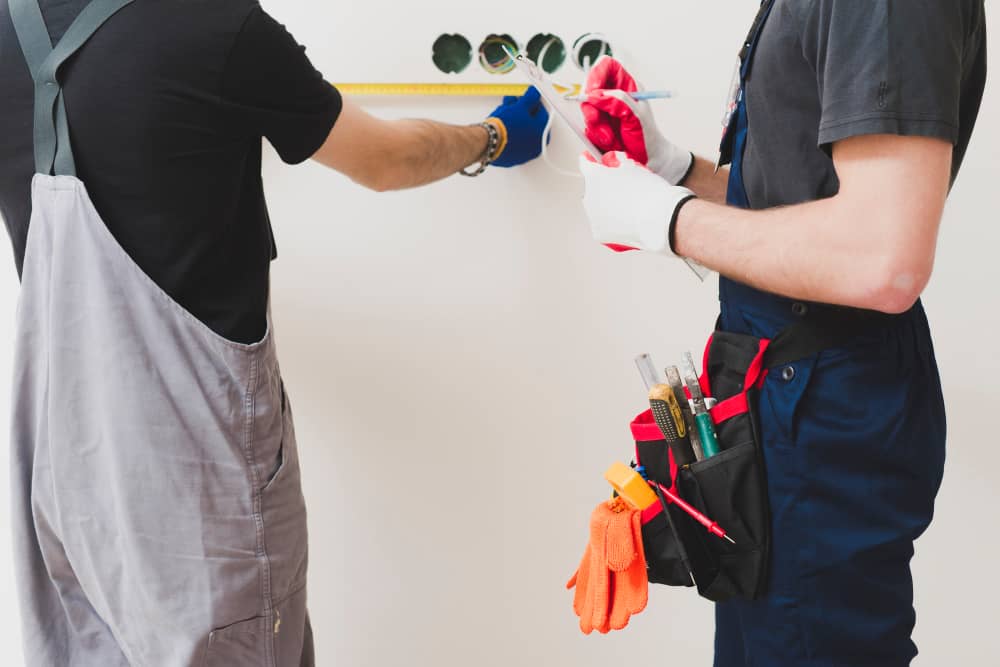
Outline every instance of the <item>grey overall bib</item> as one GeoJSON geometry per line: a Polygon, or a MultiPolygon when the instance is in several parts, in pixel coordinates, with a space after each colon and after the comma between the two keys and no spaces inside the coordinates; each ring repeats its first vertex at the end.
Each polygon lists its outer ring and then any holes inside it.
{"type": "Polygon", "coordinates": [[[306,609],[306,519],[291,412],[281,380],[271,331],[255,345],[240,345],[220,337],[176,303],[144,274],[111,235],[75,172],[65,108],[57,76],[60,67],[105,22],[132,0],[93,0],[53,49],[37,0],[9,0],[10,11],[35,87],[34,141],[37,172],[32,182],[32,212],[18,308],[11,444],[15,547],[26,662],[32,667],[167,667],[194,666],[287,667],[313,664],[311,635],[306,609]]]}

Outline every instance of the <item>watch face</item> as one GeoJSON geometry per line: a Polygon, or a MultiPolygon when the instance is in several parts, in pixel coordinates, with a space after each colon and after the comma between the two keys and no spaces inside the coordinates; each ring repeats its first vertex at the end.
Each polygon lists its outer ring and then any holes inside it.
{"type": "Polygon", "coordinates": [[[471,43],[462,34],[441,34],[433,44],[433,61],[436,67],[441,71],[448,74],[457,74],[462,72],[470,65],[473,56],[471,43]]]}

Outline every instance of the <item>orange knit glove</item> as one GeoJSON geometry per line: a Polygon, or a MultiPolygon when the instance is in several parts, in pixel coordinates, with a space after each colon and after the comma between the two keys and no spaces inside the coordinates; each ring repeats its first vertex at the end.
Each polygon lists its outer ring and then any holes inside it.
{"type": "Polygon", "coordinates": [[[578,571],[567,584],[567,588],[576,588],[573,607],[580,619],[580,628],[586,635],[596,630],[603,633],[626,627],[632,615],[645,609],[648,598],[648,582],[641,536],[641,512],[630,508],[621,498],[599,504],[591,515],[590,538],[578,571]]]}

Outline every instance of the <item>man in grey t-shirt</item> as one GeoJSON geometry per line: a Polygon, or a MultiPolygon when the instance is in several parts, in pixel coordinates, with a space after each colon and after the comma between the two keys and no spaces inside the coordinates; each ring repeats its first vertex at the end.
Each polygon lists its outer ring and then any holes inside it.
{"type": "Polygon", "coordinates": [[[765,0],[743,48],[723,143],[722,169],[675,146],[658,131],[647,106],[624,94],[636,84],[619,64],[608,60],[594,68],[585,105],[590,138],[607,154],[603,163],[581,162],[587,184],[585,207],[597,241],[696,260],[720,273],[721,330],[771,339],[797,322],[826,322],[830,329],[814,337],[834,341],[787,364],[771,367],[759,393],[759,420],[771,513],[771,565],[767,592],[753,600],[731,600],[717,605],[716,666],[894,667],[908,665],[917,652],[910,636],[915,622],[910,564],[914,540],[929,526],[944,464],[945,417],[940,381],[920,296],[930,278],[945,200],[958,173],[977,118],[986,78],[984,0],[765,0]]]}

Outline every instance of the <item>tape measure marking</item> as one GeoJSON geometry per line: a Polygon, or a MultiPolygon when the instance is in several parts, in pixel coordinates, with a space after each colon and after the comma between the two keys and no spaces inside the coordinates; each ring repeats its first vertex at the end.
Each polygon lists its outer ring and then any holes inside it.
{"type": "MultiPolygon", "coordinates": [[[[332,84],[342,93],[358,96],[397,96],[462,97],[490,97],[519,96],[524,94],[528,88],[526,84],[450,83],[348,83],[344,84],[332,84]]],[[[567,95],[579,94],[580,85],[564,88],[567,95]]]]}

